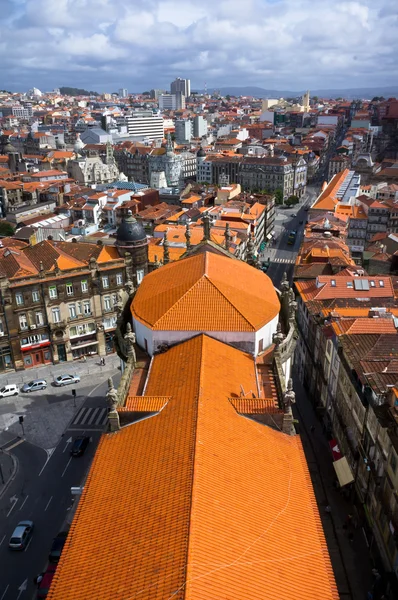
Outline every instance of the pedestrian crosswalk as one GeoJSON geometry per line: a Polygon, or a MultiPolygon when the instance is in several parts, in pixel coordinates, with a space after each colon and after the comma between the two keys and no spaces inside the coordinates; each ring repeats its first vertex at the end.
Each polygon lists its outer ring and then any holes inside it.
{"type": "Polygon", "coordinates": [[[84,430],[92,428],[99,427],[103,428],[107,421],[108,409],[103,407],[85,408],[85,407],[80,409],[80,410],[74,418],[69,428],[75,430],[84,430]]]}
{"type": "Polygon", "coordinates": [[[295,258],[289,259],[291,258],[287,258],[273,257],[275,258],[271,259],[271,262],[277,263],[294,264],[295,262],[295,258]]]}

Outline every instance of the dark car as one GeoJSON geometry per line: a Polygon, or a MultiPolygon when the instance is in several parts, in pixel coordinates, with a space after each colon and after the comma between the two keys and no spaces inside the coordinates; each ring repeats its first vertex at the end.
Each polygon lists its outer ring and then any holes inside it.
{"type": "Polygon", "coordinates": [[[60,533],[54,538],[49,555],[49,559],[50,563],[58,563],[68,534],[69,533],[64,531],[60,533]]]}
{"type": "Polygon", "coordinates": [[[36,598],[40,600],[46,598],[47,596],[53,579],[57,566],[56,564],[52,564],[50,563],[39,584],[36,598]]]}
{"type": "Polygon", "coordinates": [[[86,450],[90,440],[90,438],[86,436],[80,436],[76,438],[75,437],[71,450],[71,455],[74,456],[79,457],[77,456],[82,456],[86,450]]]}

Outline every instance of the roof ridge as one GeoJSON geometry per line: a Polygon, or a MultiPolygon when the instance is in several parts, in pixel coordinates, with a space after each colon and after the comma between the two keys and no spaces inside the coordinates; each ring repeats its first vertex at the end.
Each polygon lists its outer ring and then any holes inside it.
{"type": "Polygon", "coordinates": [[[256,329],[255,325],[246,318],[242,313],[225,295],[219,288],[216,284],[215,282],[208,278],[209,281],[213,286],[219,292],[232,308],[236,310],[243,319],[255,330],[257,330],[256,329]]]}

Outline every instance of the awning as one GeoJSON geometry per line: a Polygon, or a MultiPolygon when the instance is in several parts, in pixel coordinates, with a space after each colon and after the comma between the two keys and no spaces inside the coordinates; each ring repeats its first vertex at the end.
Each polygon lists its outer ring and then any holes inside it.
{"type": "Polygon", "coordinates": [[[73,350],[78,349],[89,346],[98,344],[100,342],[96,341],[89,341],[91,342],[81,343],[83,344],[78,344],[71,346],[72,351],[73,350]]]}
{"type": "Polygon", "coordinates": [[[333,464],[340,486],[342,487],[354,481],[354,478],[350,467],[346,458],[347,457],[343,457],[333,463],[333,464]]]}

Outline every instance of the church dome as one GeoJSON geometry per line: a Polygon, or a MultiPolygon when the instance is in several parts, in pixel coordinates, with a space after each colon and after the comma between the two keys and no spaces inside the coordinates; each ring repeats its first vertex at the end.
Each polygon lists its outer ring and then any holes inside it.
{"type": "Polygon", "coordinates": [[[127,246],[134,243],[139,242],[146,241],[146,236],[145,231],[141,223],[138,222],[133,216],[131,211],[128,211],[128,216],[124,218],[117,230],[116,237],[116,242],[118,245],[127,246]]]}
{"type": "Polygon", "coordinates": [[[196,155],[198,157],[206,157],[206,154],[202,147],[198,150],[198,151],[196,155]]]}
{"type": "Polygon", "coordinates": [[[260,270],[251,267],[247,263],[211,252],[206,252],[167,264],[147,275],[140,285],[131,306],[133,319],[154,330],[162,331],[239,332],[257,332],[276,318],[280,310],[280,301],[270,278],[260,270]]]}

